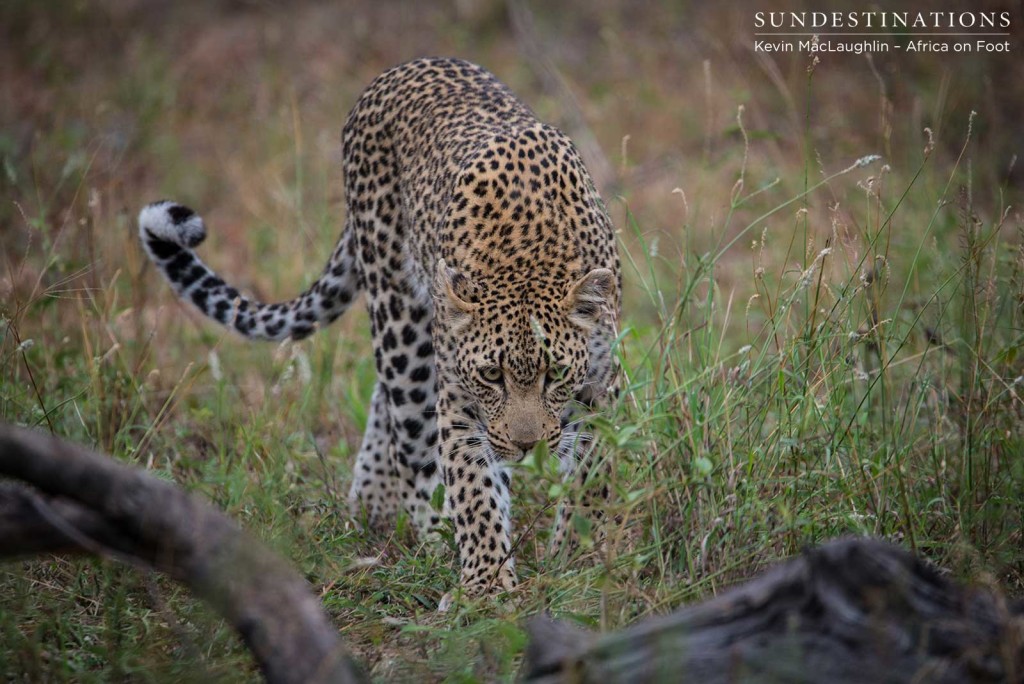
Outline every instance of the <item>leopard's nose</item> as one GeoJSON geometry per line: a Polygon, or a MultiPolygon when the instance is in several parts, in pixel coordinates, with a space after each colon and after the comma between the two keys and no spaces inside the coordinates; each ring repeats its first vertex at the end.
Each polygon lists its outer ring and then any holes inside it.
{"type": "Polygon", "coordinates": [[[527,438],[525,439],[519,439],[513,440],[513,444],[523,452],[528,452],[532,450],[540,440],[533,438],[527,438]]]}

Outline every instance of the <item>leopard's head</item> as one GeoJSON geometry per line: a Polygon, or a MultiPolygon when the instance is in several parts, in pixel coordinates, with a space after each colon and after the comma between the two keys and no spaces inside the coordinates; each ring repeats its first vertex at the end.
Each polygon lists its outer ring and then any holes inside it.
{"type": "Polygon", "coordinates": [[[436,277],[437,321],[455,346],[450,360],[457,383],[476,400],[469,413],[460,417],[468,424],[478,426],[495,456],[508,461],[519,461],[543,439],[553,448],[557,447],[564,427],[560,421],[567,405],[579,392],[586,381],[590,363],[589,340],[592,330],[610,309],[610,300],[618,283],[609,269],[598,269],[564,280],[497,278],[475,283],[440,261],[436,277]]]}

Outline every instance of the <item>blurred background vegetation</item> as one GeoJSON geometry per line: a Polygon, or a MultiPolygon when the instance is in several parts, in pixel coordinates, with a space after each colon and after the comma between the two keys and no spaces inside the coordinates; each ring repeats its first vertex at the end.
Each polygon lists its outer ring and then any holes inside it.
{"type": "MultiPolygon", "coordinates": [[[[593,0],[552,3],[481,0],[442,2],[206,2],[10,0],[0,7],[0,418],[57,433],[149,468],[205,495],[303,568],[348,642],[379,678],[485,680],[513,675],[524,642],[518,619],[544,608],[608,629],[712,594],[812,542],[851,532],[896,539],[969,581],[993,583],[1018,596],[1024,582],[1024,469],[1020,447],[1024,265],[1021,216],[1024,84],[1020,2],[946,3],[941,9],[1011,12],[1010,54],[799,55],[753,52],[753,4],[593,0]],[[364,313],[355,309],[328,332],[298,346],[247,345],[197,318],[159,281],[136,243],[134,217],[145,202],[170,197],[202,212],[211,233],[201,255],[229,279],[266,299],[284,299],[314,278],[338,235],[344,212],[338,141],[341,124],[363,87],[385,68],[425,54],[460,56],[488,67],[544,119],[576,139],[620,230],[627,285],[622,351],[630,393],[601,429],[613,446],[617,528],[606,545],[547,562],[541,550],[558,478],[539,464],[517,479],[523,589],[504,611],[472,606],[445,616],[433,614],[438,598],[456,582],[452,555],[421,548],[402,529],[388,539],[366,537],[351,526],[343,502],[374,376],[364,313]]],[[[246,680],[255,675],[239,644],[215,618],[163,580],[109,563],[46,559],[0,567],[0,674],[10,680],[246,680]]],[[[784,10],[864,10],[839,3],[790,0],[784,10]]]]}

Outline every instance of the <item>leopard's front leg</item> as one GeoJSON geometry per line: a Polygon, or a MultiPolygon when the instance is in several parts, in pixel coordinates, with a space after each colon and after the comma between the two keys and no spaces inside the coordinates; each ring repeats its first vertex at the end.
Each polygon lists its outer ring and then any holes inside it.
{"type": "Polygon", "coordinates": [[[444,477],[447,514],[454,523],[461,568],[461,585],[472,594],[484,594],[495,591],[514,589],[517,582],[511,550],[510,480],[507,470],[491,451],[484,428],[473,416],[471,402],[460,396],[457,388],[443,386],[440,390],[437,403],[441,464],[444,477]]]}

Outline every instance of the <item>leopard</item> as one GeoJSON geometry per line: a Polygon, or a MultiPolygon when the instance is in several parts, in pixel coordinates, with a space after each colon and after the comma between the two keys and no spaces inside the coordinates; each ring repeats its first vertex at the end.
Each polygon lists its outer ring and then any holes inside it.
{"type": "MultiPolygon", "coordinates": [[[[302,340],[339,318],[361,294],[365,296],[376,372],[364,434],[355,458],[349,503],[371,525],[390,525],[402,513],[425,535],[450,521],[459,560],[459,586],[478,594],[508,591],[517,586],[511,519],[511,469],[544,441],[566,477],[583,478],[597,439],[581,425],[608,406],[617,379],[615,354],[622,284],[616,234],[607,209],[572,140],[555,127],[541,122],[498,78],[482,67],[456,58],[420,58],[389,69],[371,81],[347,117],[341,136],[345,213],[340,237],[317,279],[292,300],[267,304],[231,285],[200,259],[195,250],[208,234],[202,216],[182,204],[168,199],[146,205],[138,216],[138,232],[146,254],[178,296],[207,317],[251,340],[302,340]]],[[[559,513],[553,538],[566,538],[566,516],[559,513]]]]}

